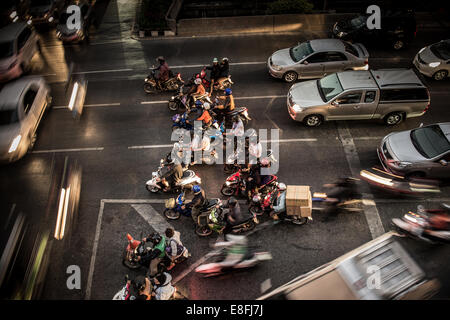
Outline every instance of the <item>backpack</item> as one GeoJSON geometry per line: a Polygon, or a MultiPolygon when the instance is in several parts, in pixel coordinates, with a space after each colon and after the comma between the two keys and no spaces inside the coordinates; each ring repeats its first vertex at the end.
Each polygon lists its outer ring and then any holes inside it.
{"type": "Polygon", "coordinates": [[[184,246],[179,243],[179,242],[174,239],[170,239],[170,240],[166,248],[166,252],[170,255],[171,255],[172,251],[171,245],[172,241],[175,241],[177,245],[177,250],[176,255],[178,256],[182,254],[184,250],[184,246]]]}

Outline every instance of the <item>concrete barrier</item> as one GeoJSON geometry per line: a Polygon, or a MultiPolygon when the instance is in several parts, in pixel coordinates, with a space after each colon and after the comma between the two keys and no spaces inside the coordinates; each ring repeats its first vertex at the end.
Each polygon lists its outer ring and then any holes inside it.
{"type": "MultiPolygon", "coordinates": [[[[226,34],[259,33],[290,32],[299,32],[303,31],[316,32],[329,32],[335,22],[344,19],[355,16],[355,14],[343,13],[335,13],[331,14],[298,14],[276,15],[252,16],[227,17],[215,18],[180,19],[177,24],[177,36],[196,36],[226,34]]],[[[442,23],[437,22],[435,18],[429,13],[416,13],[417,26],[421,28],[428,27],[443,27],[442,23]]]]}

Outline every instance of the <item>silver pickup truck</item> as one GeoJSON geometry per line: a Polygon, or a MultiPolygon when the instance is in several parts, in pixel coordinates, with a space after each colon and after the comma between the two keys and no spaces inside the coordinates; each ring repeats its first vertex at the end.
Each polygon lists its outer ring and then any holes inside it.
{"type": "Polygon", "coordinates": [[[302,122],[309,127],[320,126],[324,121],[335,120],[381,119],[389,126],[395,125],[407,118],[421,116],[426,112],[430,105],[430,95],[427,88],[412,69],[385,69],[381,70],[353,71],[340,72],[331,74],[318,80],[307,81],[295,84],[290,88],[287,98],[288,111],[292,119],[302,122]]]}

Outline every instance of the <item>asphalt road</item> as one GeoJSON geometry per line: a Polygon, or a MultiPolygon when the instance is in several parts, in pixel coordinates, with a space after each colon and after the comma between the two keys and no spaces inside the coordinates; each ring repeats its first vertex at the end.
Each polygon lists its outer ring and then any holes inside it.
{"type": "MultiPolygon", "coordinates": [[[[144,218],[163,211],[163,200],[171,196],[166,194],[150,195],[144,187],[161,158],[169,151],[172,113],[166,108],[170,93],[149,95],[143,92],[143,81],[158,55],[164,55],[173,70],[181,72],[184,79],[199,71],[201,65],[208,65],[214,57],[228,57],[232,64],[233,93],[239,105],[246,106],[252,119],[248,127],[280,130],[279,180],[289,184],[310,185],[313,191],[321,191],[322,185],[353,174],[341,140],[347,128],[353,139],[359,161],[352,164],[353,170],[367,168],[377,164],[376,148],[381,138],[390,132],[411,129],[419,125],[450,120],[448,104],[450,82],[425,79],[431,93],[431,108],[423,117],[410,119],[391,129],[377,121],[329,122],[318,128],[308,128],[292,120],[287,113],[285,97],[290,85],[271,78],[267,71],[266,60],[275,50],[291,46],[299,41],[325,36],[320,34],[277,34],[146,40],[138,41],[130,38],[133,8],[122,1],[112,0],[99,11],[100,24],[88,45],[62,45],[56,41],[52,30],[42,33],[43,44],[42,55],[34,58],[32,74],[44,75],[51,86],[53,97],[53,108],[46,116],[40,128],[34,150],[18,162],[0,168],[0,207],[4,217],[15,204],[15,211],[22,211],[38,223],[47,205],[50,181],[55,174],[54,165],[63,161],[66,155],[78,159],[83,168],[83,179],[77,224],[70,226],[70,236],[52,246],[52,257],[42,299],[110,299],[123,286],[125,274],[135,275],[121,264],[122,251],[126,244],[126,233],[138,237],[154,230],[144,218]],[[74,74],[82,75],[89,81],[84,111],[80,120],[74,120],[67,106],[70,96],[64,89],[70,62],[74,62],[74,74]],[[66,286],[68,265],[78,265],[81,269],[81,290],[69,290],[66,286]]],[[[215,278],[204,279],[191,272],[196,262],[207,254],[217,236],[202,240],[194,234],[192,221],[185,217],[170,223],[181,233],[183,242],[190,250],[193,257],[172,271],[178,289],[190,299],[253,299],[261,295],[260,285],[268,279],[276,287],[303,273],[331,260],[372,239],[371,229],[364,214],[344,214],[329,218],[317,213],[306,226],[279,224],[255,232],[249,236],[251,243],[271,252],[274,258],[252,270],[215,278]]],[[[395,52],[383,49],[369,48],[371,68],[410,67],[412,59],[421,47],[450,36],[444,30],[418,30],[416,41],[402,52],[395,52]]],[[[444,188],[440,194],[424,199],[398,198],[372,190],[383,230],[390,231],[390,219],[416,208],[419,203],[432,208],[445,200],[450,201],[449,188],[444,188]]],[[[433,249],[433,259],[423,258],[425,250],[418,255],[431,277],[438,277],[444,285],[439,296],[450,298],[450,276],[438,268],[450,261],[450,248],[442,246],[433,249]]],[[[220,188],[226,177],[221,165],[193,167],[200,176],[209,197],[220,197],[220,188]]]]}

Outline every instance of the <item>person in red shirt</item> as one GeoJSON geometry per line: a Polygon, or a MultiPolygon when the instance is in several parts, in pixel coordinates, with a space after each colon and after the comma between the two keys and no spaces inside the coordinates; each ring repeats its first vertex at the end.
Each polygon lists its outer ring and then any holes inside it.
{"type": "Polygon", "coordinates": [[[163,82],[168,80],[170,75],[170,69],[163,56],[160,56],[155,60],[161,64],[154,70],[158,70],[159,72],[156,78],[158,80],[160,87],[163,82]]]}

